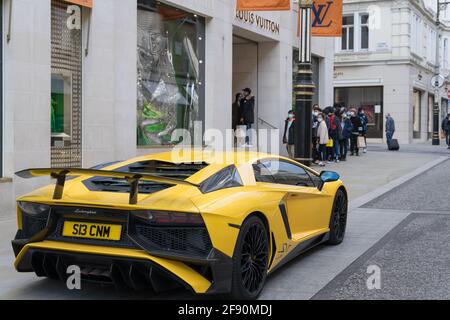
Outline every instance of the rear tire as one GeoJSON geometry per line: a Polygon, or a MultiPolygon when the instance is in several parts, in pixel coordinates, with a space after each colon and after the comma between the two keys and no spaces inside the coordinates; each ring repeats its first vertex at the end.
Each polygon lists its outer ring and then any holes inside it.
{"type": "Polygon", "coordinates": [[[330,237],[327,244],[332,245],[338,245],[343,242],[345,235],[347,220],[348,206],[348,202],[347,197],[345,193],[341,188],[336,193],[330,220],[330,231],[329,233],[330,237]]]}
{"type": "Polygon", "coordinates": [[[252,300],[258,298],[262,291],[266,280],[268,267],[269,247],[269,239],[267,230],[265,224],[257,216],[252,216],[245,221],[241,228],[236,245],[233,257],[232,286],[228,298],[235,300],[252,300]]]}

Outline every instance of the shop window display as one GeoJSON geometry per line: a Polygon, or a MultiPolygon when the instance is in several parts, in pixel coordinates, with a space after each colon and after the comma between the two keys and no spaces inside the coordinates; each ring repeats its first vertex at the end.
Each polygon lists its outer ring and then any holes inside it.
{"type": "Polygon", "coordinates": [[[138,44],[137,53],[138,63],[137,67],[138,81],[137,103],[138,119],[137,138],[138,146],[154,146],[175,145],[183,142],[183,138],[173,139],[173,132],[177,129],[184,129],[193,136],[194,126],[195,121],[203,121],[203,100],[204,94],[202,81],[204,73],[204,18],[150,0],[138,0],[138,44]]]}

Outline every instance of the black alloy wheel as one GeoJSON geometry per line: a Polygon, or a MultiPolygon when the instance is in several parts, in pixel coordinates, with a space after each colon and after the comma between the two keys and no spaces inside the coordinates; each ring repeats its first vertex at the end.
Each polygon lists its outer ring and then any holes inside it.
{"type": "Polygon", "coordinates": [[[331,216],[330,227],[330,238],[327,244],[337,245],[343,242],[345,235],[347,222],[348,206],[348,201],[346,195],[343,190],[339,189],[336,194],[334,202],[331,216]]]}
{"type": "Polygon", "coordinates": [[[267,275],[269,255],[269,239],[267,230],[263,222],[258,217],[254,216],[246,220],[242,226],[235,249],[235,253],[233,257],[233,262],[232,289],[230,294],[230,298],[235,299],[255,299],[260,295],[265,283],[267,275]]]}

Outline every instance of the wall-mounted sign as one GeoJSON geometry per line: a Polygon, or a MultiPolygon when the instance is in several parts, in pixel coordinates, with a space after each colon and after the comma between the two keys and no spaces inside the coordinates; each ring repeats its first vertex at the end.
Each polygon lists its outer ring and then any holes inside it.
{"type": "Polygon", "coordinates": [[[378,42],[376,46],[376,50],[379,51],[389,50],[389,44],[385,42],[378,42]]]}
{"type": "Polygon", "coordinates": [[[263,17],[253,12],[247,11],[238,11],[240,10],[236,11],[236,19],[249,24],[251,25],[255,25],[259,28],[273,33],[275,34],[279,34],[280,32],[280,24],[269,19],[263,17]]]}
{"type": "Polygon", "coordinates": [[[444,86],[445,78],[441,75],[436,75],[431,78],[431,86],[434,88],[440,88],[444,86]]]}
{"type": "Polygon", "coordinates": [[[314,0],[313,5],[313,23],[312,34],[313,36],[336,37],[340,37],[342,34],[342,24],[343,0],[314,0]]]}
{"type": "Polygon", "coordinates": [[[93,0],[64,0],[67,2],[75,4],[86,7],[92,8],[93,6],[93,0]]]}
{"type": "Polygon", "coordinates": [[[290,10],[290,0],[237,0],[237,9],[245,11],[275,11],[290,10]]]}
{"type": "Polygon", "coordinates": [[[381,113],[381,105],[376,105],[374,106],[375,110],[376,115],[377,114],[381,113]]]}

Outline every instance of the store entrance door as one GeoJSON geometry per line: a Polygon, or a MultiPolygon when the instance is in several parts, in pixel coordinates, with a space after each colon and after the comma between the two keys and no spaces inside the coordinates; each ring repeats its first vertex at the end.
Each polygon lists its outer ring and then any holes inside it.
{"type": "MultiPolygon", "coordinates": [[[[258,43],[237,35],[233,35],[233,79],[232,83],[233,97],[233,105],[232,126],[234,130],[238,125],[242,125],[243,116],[240,111],[243,108],[240,108],[238,103],[242,98],[243,89],[248,88],[251,90],[251,94],[254,98],[254,120],[251,125],[252,129],[258,130],[258,47],[258,43]]],[[[255,141],[250,141],[250,144],[257,145],[255,141]]]]}
{"type": "Polygon", "coordinates": [[[374,138],[378,139],[383,138],[383,87],[378,86],[376,87],[341,87],[335,88],[335,98],[334,100],[336,104],[340,104],[348,109],[353,108],[358,109],[362,106],[368,119],[368,129],[367,138],[374,138]]]}

